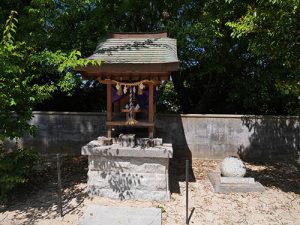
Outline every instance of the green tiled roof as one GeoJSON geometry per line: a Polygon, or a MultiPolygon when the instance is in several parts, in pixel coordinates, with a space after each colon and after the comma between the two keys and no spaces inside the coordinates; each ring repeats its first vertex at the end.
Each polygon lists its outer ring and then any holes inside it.
{"type": "Polygon", "coordinates": [[[144,37],[137,35],[132,36],[128,35],[122,38],[118,37],[110,38],[104,40],[99,43],[94,54],[88,58],[102,61],[106,63],[113,64],[117,64],[121,63],[130,64],[132,63],[137,64],[145,64],[168,63],[178,63],[176,39],[165,37],[160,37],[154,36],[152,39],[151,35],[144,37]]]}

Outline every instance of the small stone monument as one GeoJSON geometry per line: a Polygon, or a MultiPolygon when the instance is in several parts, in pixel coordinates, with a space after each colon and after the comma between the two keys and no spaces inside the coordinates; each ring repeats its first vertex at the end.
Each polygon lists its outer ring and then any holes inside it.
{"type": "Polygon", "coordinates": [[[221,175],[225,177],[244,177],[246,173],[246,167],[244,163],[240,159],[233,157],[226,157],[221,163],[220,169],[221,171],[221,175]]]}
{"type": "Polygon", "coordinates": [[[214,191],[219,193],[242,192],[262,192],[266,189],[258,182],[255,182],[254,178],[248,177],[244,177],[246,173],[246,167],[242,160],[238,158],[234,157],[227,157],[220,163],[220,173],[216,172],[212,172],[208,173],[208,177],[214,188],[214,191]]]}

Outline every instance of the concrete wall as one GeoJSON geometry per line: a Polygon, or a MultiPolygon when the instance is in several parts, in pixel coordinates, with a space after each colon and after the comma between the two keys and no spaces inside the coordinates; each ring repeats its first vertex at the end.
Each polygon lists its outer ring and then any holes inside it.
{"type": "MultiPolygon", "coordinates": [[[[299,155],[300,143],[300,124],[296,117],[254,116],[228,115],[206,115],[192,114],[186,115],[182,114],[180,115],[157,115],[155,125],[156,136],[163,138],[164,143],[172,143],[175,157],[219,159],[229,155],[239,155],[249,160],[290,159],[297,159],[299,155]]],[[[80,154],[80,150],[81,146],[101,135],[105,135],[105,113],[97,113],[42,112],[35,112],[32,123],[38,127],[38,131],[35,137],[26,136],[18,142],[20,146],[31,146],[43,153],[57,153],[80,154]]]]}

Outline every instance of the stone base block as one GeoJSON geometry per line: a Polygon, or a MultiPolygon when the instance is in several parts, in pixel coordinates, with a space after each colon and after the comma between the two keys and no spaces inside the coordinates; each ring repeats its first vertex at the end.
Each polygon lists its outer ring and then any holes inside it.
{"type": "Polygon", "coordinates": [[[128,157],[116,157],[118,156],[112,157],[102,156],[100,157],[96,155],[91,155],[88,157],[89,161],[89,171],[101,171],[102,174],[109,174],[112,172],[126,173],[129,174],[143,173],[150,174],[165,174],[168,169],[168,158],[150,158],[128,157]]]}
{"type": "MultiPolygon", "coordinates": [[[[251,178],[250,180],[247,180],[247,177],[245,181],[250,181],[250,182],[239,183],[238,184],[236,179],[237,178],[230,180],[235,182],[228,183],[222,183],[220,174],[217,172],[210,172],[209,174],[208,172],[208,177],[213,187],[215,192],[220,193],[249,192],[263,192],[265,189],[263,185],[262,185],[258,182],[251,183],[251,178]]],[[[223,181],[224,182],[224,178],[223,181]]]]}
{"type": "Polygon", "coordinates": [[[118,192],[126,192],[127,190],[131,190],[136,189],[134,190],[155,191],[165,191],[168,187],[168,181],[165,174],[147,173],[127,173],[116,171],[118,172],[92,171],[88,171],[88,185],[92,186],[96,186],[100,188],[108,189],[110,188],[118,192]]]}
{"type": "Polygon", "coordinates": [[[101,144],[97,141],[93,141],[82,147],[82,155],[88,155],[89,162],[88,181],[88,191],[91,196],[101,196],[113,198],[124,199],[163,200],[170,200],[169,181],[169,158],[171,158],[173,153],[172,145],[163,145],[155,147],[145,148],[141,148],[140,146],[130,147],[123,147],[119,144],[115,143],[108,146],[101,144]]]}
{"type": "Polygon", "coordinates": [[[149,191],[139,190],[133,189],[122,192],[117,191],[110,188],[109,189],[105,189],[97,186],[90,186],[89,184],[88,189],[88,193],[90,197],[95,196],[106,197],[114,199],[126,200],[133,199],[140,200],[161,201],[169,201],[171,196],[170,191],[149,191]]]}

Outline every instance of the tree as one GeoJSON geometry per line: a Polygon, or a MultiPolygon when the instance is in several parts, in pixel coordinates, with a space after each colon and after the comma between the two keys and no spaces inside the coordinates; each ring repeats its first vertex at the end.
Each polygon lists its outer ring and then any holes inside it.
{"type": "Polygon", "coordinates": [[[78,80],[71,70],[77,66],[83,66],[89,64],[97,64],[97,62],[80,58],[81,55],[79,51],[74,50],[67,54],[60,51],[53,52],[45,50],[39,51],[29,45],[25,42],[15,41],[14,36],[16,33],[16,24],[18,21],[16,17],[17,12],[12,11],[5,25],[2,40],[0,44],[0,141],[6,138],[14,138],[23,136],[26,133],[33,133],[34,129],[29,123],[32,116],[32,112],[34,105],[50,97],[53,92],[58,89],[64,92],[70,91],[78,82],[78,80]],[[43,81],[45,75],[41,71],[48,72],[48,76],[52,76],[51,83],[43,81]],[[44,70],[40,70],[42,66],[44,70]]]}
{"type": "MultiPolygon", "coordinates": [[[[172,76],[173,85],[165,85],[161,91],[167,91],[162,96],[168,99],[171,105],[179,105],[178,112],[193,113],[239,113],[262,114],[296,114],[299,109],[298,91],[299,63],[297,56],[299,49],[299,8],[296,0],[282,1],[277,0],[263,1],[229,1],[169,0],[159,1],[115,0],[111,1],[103,0],[63,0],[55,1],[41,0],[21,1],[13,0],[7,1],[3,0],[0,12],[1,19],[7,15],[11,9],[17,9],[19,13],[19,19],[18,32],[15,36],[16,40],[23,41],[37,52],[49,51],[54,52],[68,53],[74,49],[78,49],[84,57],[88,56],[93,52],[98,41],[110,32],[134,32],[167,31],[169,36],[177,39],[178,47],[178,53],[181,63],[181,70],[172,76]]],[[[57,83],[63,74],[57,72],[56,67],[52,67],[45,63],[41,63],[36,70],[43,75],[35,80],[39,83],[57,83]]],[[[75,92],[88,90],[88,86],[82,85],[75,92]]],[[[52,92],[57,96],[63,96],[59,88],[52,92]]],[[[80,98],[68,98],[75,106],[80,98]]],[[[39,105],[40,108],[48,108],[44,105],[39,105]]]]}
{"type": "MultiPolygon", "coordinates": [[[[274,72],[285,74],[285,75],[276,80],[277,88],[283,91],[286,95],[291,94],[296,95],[300,101],[300,61],[299,57],[300,49],[300,34],[299,30],[300,26],[300,0],[290,0],[286,1],[278,0],[269,0],[267,1],[258,1],[252,4],[248,4],[244,9],[241,17],[235,20],[229,21],[225,24],[232,28],[231,36],[240,40],[246,39],[248,40],[247,49],[253,54],[261,58],[261,63],[270,62],[276,62],[277,71],[274,72]]],[[[231,5],[236,4],[234,1],[226,1],[231,5]]]]}
{"type": "Polygon", "coordinates": [[[279,89],[283,84],[298,83],[297,77],[299,65],[295,64],[299,50],[299,44],[295,47],[299,40],[299,35],[297,27],[299,23],[299,9],[296,1],[285,2],[274,1],[273,7],[269,7],[271,1],[258,1],[257,3],[250,1],[191,1],[181,9],[180,14],[169,27],[172,35],[177,38],[182,69],[180,73],[173,76],[174,86],[181,99],[181,104],[183,112],[204,113],[234,113],[257,114],[296,114],[299,107],[299,102],[293,93],[279,89]],[[261,7],[269,17],[265,25],[265,37],[260,31],[247,33],[245,26],[250,29],[253,22],[246,16],[255,7],[261,7]],[[294,62],[294,66],[289,69],[285,67],[284,60],[290,54],[289,62],[294,62]],[[271,42],[278,47],[272,49],[271,55],[268,47],[271,42]],[[295,48],[287,48],[287,53],[280,48],[289,44],[295,48]],[[270,33],[275,36],[272,40],[266,37],[270,33]],[[278,29],[284,31],[277,35],[278,29]]]}

